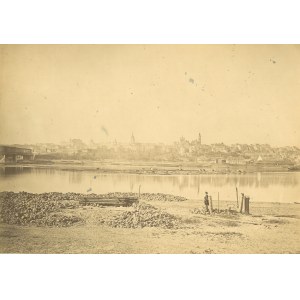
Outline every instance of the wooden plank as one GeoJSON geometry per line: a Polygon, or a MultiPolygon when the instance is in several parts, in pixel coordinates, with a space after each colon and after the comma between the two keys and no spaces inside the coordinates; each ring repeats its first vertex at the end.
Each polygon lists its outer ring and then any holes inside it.
{"type": "Polygon", "coordinates": [[[134,197],[127,197],[117,198],[119,197],[111,198],[90,198],[86,197],[78,201],[82,205],[96,204],[106,206],[132,206],[133,204],[138,202],[138,198],[134,197]]]}
{"type": "Polygon", "coordinates": [[[85,198],[81,200],[86,201],[95,202],[112,201],[138,201],[138,198],[85,198]]]}

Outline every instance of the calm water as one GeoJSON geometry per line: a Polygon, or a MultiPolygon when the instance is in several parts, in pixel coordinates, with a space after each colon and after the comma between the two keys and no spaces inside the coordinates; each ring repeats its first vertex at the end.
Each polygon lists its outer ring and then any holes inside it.
{"type": "Polygon", "coordinates": [[[87,193],[128,192],[137,192],[141,184],[141,192],[160,193],[167,193],[182,196],[193,199],[203,198],[204,191],[208,191],[213,198],[216,199],[219,191],[220,196],[220,200],[236,200],[236,192],[235,187],[238,187],[239,193],[243,192],[251,197],[252,201],[271,202],[300,202],[300,172],[280,173],[259,173],[236,175],[177,175],[171,176],[149,175],[113,174],[103,174],[81,171],[66,171],[50,169],[39,169],[23,167],[0,167],[0,191],[22,191],[38,193],[47,192],[70,192],[87,193]]]}

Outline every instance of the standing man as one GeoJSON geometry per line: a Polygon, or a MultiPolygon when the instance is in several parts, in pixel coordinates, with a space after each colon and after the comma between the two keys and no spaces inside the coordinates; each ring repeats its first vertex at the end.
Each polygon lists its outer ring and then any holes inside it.
{"type": "Polygon", "coordinates": [[[209,212],[208,205],[209,207],[209,201],[208,192],[205,192],[204,203],[204,204],[206,208],[206,212],[209,212]]]}

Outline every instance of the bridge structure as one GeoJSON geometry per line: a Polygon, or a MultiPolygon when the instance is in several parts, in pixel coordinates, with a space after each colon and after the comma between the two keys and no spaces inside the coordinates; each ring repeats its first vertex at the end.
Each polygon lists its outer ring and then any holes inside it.
{"type": "Polygon", "coordinates": [[[34,154],[32,149],[16,147],[3,145],[0,145],[0,162],[3,163],[14,163],[19,161],[28,160],[33,160],[35,155],[34,154]]]}

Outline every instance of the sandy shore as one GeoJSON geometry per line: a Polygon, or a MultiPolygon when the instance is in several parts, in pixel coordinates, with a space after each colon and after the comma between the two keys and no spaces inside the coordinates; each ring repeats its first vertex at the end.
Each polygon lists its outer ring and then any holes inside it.
{"type": "Polygon", "coordinates": [[[203,164],[191,162],[147,162],[143,161],[139,162],[130,162],[122,161],[118,162],[104,161],[103,162],[97,161],[64,161],[56,160],[50,161],[50,160],[46,162],[40,161],[34,161],[29,163],[6,164],[1,166],[10,167],[23,167],[42,168],[72,171],[89,171],[99,173],[117,173],[134,174],[157,175],[188,175],[211,174],[235,174],[261,172],[286,172],[290,166],[266,165],[261,164],[245,165],[212,164],[203,164]]]}
{"type": "MultiPolygon", "coordinates": [[[[160,226],[131,228],[115,228],[108,225],[104,220],[113,219],[125,213],[133,212],[134,207],[105,207],[83,206],[68,207],[67,214],[72,214],[85,221],[76,223],[68,227],[56,227],[28,225],[23,226],[12,224],[0,223],[0,253],[7,253],[184,253],[188,254],[207,253],[300,253],[300,205],[296,204],[268,203],[250,203],[251,215],[247,215],[228,213],[208,215],[191,213],[197,208],[201,208],[202,204],[194,200],[176,201],[161,201],[161,199],[149,196],[139,201],[175,217],[179,225],[173,228],[164,228],[160,226]]],[[[224,210],[235,203],[222,202],[220,209],[224,210]]]]}

